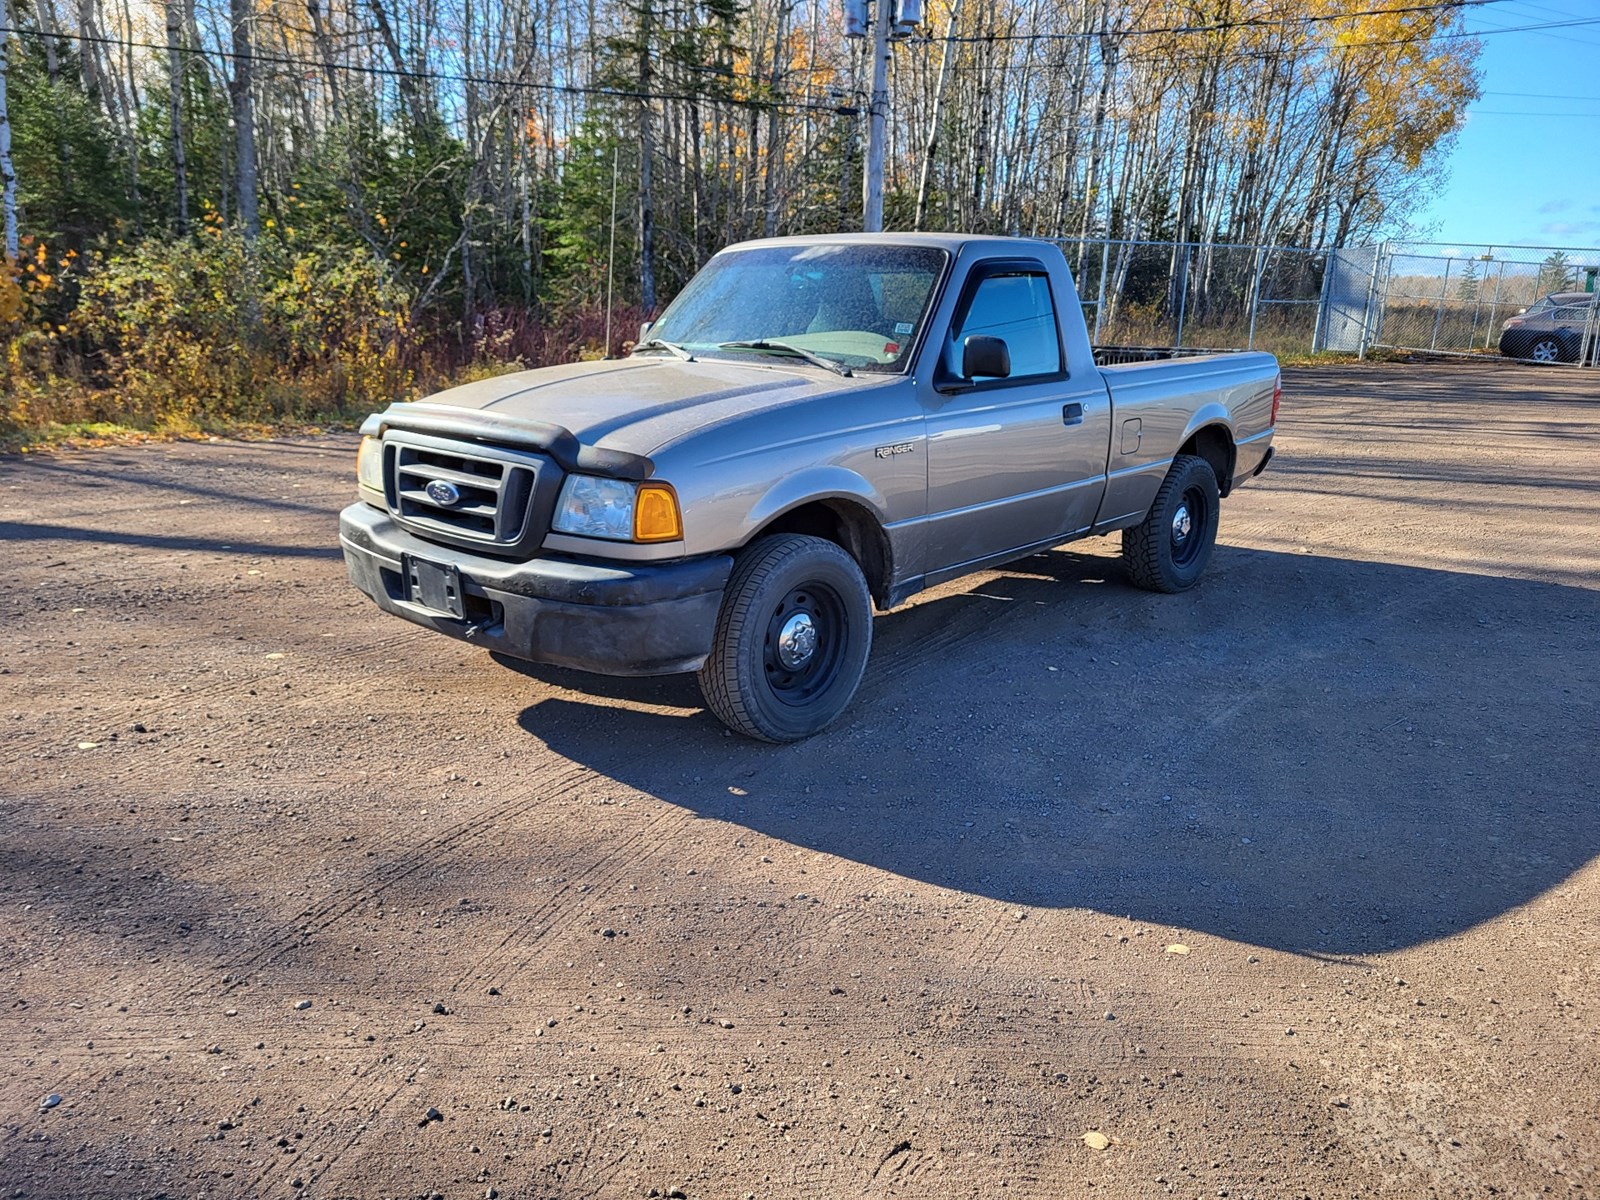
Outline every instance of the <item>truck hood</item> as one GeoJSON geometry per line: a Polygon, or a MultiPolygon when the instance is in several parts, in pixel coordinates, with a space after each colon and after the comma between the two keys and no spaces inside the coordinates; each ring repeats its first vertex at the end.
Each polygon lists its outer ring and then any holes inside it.
{"type": "Polygon", "coordinates": [[[847,378],[810,367],[795,369],[779,359],[748,363],[704,359],[688,362],[676,358],[638,357],[621,360],[579,363],[518,372],[470,383],[428,397],[425,403],[562,426],[583,445],[644,456],[697,430],[753,413],[796,404],[884,379],[876,375],[847,378]]]}

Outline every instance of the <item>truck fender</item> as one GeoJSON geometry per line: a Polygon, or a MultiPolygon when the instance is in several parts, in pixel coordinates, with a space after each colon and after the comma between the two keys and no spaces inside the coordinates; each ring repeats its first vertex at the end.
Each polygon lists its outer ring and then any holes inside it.
{"type": "Polygon", "coordinates": [[[1235,440],[1233,422],[1226,407],[1219,403],[1213,401],[1202,406],[1189,421],[1179,441],[1179,445],[1186,443],[1196,432],[1208,425],[1219,425],[1227,429],[1231,441],[1235,440]]]}
{"type": "Polygon", "coordinates": [[[882,495],[865,477],[850,469],[835,465],[823,465],[805,469],[779,479],[759,498],[746,517],[742,532],[744,540],[782,514],[807,503],[841,499],[851,501],[869,511],[881,526],[888,522],[887,505],[882,495]]]}
{"type": "Polygon", "coordinates": [[[1189,423],[1179,443],[1180,447],[1187,445],[1192,438],[1196,439],[1195,451],[1212,465],[1222,497],[1228,496],[1232,490],[1233,474],[1237,460],[1237,443],[1231,418],[1223,406],[1214,402],[1203,405],[1189,423]]]}
{"type": "Polygon", "coordinates": [[[748,543],[760,530],[770,527],[823,536],[840,544],[860,565],[876,604],[885,610],[893,603],[896,553],[886,527],[887,507],[880,492],[859,474],[839,466],[820,466],[776,482],[750,512],[741,531],[741,543],[748,543]],[[832,510],[819,515],[817,508],[832,510]]]}

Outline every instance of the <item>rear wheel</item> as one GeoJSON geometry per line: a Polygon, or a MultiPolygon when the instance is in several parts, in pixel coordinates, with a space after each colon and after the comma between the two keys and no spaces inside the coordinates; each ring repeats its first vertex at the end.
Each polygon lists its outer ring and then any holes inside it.
{"type": "Polygon", "coordinates": [[[810,536],[782,535],[760,539],[738,555],[718,617],[712,651],[698,675],[702,693],[710,710],[734,731],[768,742],[795,742],[816,733],[837,719],[850,702],[863,676],[871,642],[871,600],[862,571],[851,556],[832,542],[810,536]]]}
{"type": "Polygon", "coordinates": [[[1196,455],[1180,455],[1174,460],[1143,523],[1122,532],[1122,560],[1130,581],[1142,589],[1173,594],[1193,586],[1210,560],[1220,516],[1220,496],[1217,481],[1209,462],[1196,455]]]}
{"type": "Polygon", "coordinates": [[[1526,357],[1535,362],[1542,363],[1557,363],[1567,358],[1566,349],[1559,338],[1548,335],[1542,335],[1534,340],[1528,350],[1526,357]]]}

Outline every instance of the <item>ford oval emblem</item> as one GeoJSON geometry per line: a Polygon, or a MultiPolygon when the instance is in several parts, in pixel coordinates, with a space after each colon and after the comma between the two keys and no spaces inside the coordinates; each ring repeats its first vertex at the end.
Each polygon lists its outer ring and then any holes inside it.
{"type": "Polygon", "coordinates": [[[436,479],[429,482],[425,488],[426,495],[436,504],[442,507],[451,507],[458,503],[462,497],[458,488],[450,482],[436,479]]]}

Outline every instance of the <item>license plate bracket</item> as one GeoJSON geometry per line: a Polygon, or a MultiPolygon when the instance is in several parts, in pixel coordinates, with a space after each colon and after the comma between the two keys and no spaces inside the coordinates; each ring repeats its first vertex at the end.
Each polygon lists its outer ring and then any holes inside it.
{"type": "Polygon", "coordinates": [[[437,563],[408,554],[402,554],[402,571],[407,601],[412,604],[460,619],[465,619],[464,594],[460,572],[454,565],[437,563]]]}

